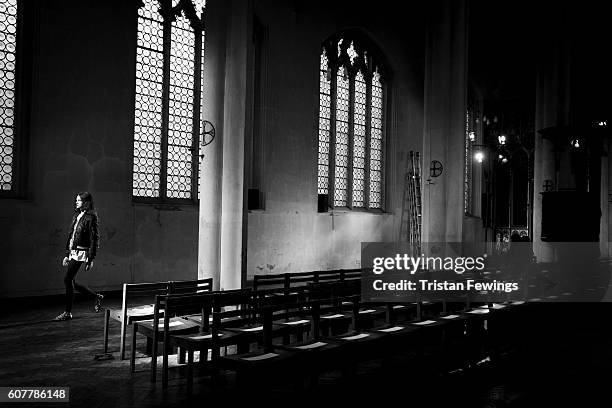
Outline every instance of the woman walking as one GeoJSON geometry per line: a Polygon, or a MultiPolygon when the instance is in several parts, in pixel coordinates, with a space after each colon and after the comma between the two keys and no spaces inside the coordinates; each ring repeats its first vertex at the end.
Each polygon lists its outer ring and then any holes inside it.
{"type": "Polygon", "coordinates": [[[63,260],[62,264],[67,268],[64,280],[66,291],[66,304],[65,311],[56,317],[54,320],[59,321],[63,321],[72,319],[72,308],[75,288],[80,292],[95,298],[95,303],[94,308],[95,312],[99,312],[101,308],[101,302],[103,295],[96,293],[85,285],[80,284],[75,281],[76,275],[84,262],[86,271],[92,269],[99,242],[98,221],[97,215],[94,211],[93,196],[88,192],[77,193],[75,204],[75,211],[67,240],[66,249],[66,255],[63,260]]]}

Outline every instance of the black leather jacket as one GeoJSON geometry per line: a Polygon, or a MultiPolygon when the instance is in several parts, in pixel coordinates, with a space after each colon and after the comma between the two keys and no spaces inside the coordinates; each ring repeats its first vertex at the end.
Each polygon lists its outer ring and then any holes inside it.
{"type": "Polygon", "coordinates": [[[77,220],[78,213],[74,214],[68,234],[66,245],[66,251],[68,255],[71,249],[72,250],[87,248],[88,254],[88,258],[90,262],[95,258],[99,244],[99,237],[98,218],[96,213],[91,211],[86,211],[81,218],[76,228],[72,247],[70,247],[70,242],[76,220],[77,220]]]}

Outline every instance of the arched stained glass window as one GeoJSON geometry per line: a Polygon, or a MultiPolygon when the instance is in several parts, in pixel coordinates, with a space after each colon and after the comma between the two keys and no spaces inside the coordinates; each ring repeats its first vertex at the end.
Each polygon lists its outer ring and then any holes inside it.
{"type": "Polygon", "coordinates": [[[0,0],[0,7],[0,192],[7,192],[13,190],[15,186],[14,174],[15,152],[15,107],[17,44],[17,0],[0,0]]]}
{"type": "Polygon", "coordinates": [[[361,40],[350,35],[339,35],[324,43],[320,57],[320,75],[318,150],[318,195],[328,195],[328,201],[333,207],[378,210],[383,210],[384,160],[384,70],[380,62],[371,56],[375,53],[364,45],[361,40]]]}
{"type": "Polygon", "coordinates": [[[139,9],[136,78],[133,183],[133,197],[158,201],[190,201],[199,196],[199,165],[201,161],[200,125],[202,121],[202,97],[203,29],[202,16],[205,0],[143,0],[143,6],[139,9]]]}

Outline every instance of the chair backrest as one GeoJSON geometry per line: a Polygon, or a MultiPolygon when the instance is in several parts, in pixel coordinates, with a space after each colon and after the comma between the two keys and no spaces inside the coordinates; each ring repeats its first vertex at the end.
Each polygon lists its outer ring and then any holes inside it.
{"type": "Polygon", "coordinates": [[[174,316],[183,316],[189,314],[201,314],[201,329],[204,331],[208,330],[210,324],[209,319],[212,309],[212,299],[215,293],[210,292],[181,294],[171,294],[156,297],[156,308],[158,312],[164,310],[164,325],[174,316]]]}
{"type": "Polygon", "coordinates": [[[263,321],[263,309],[271,307],[275,307],[275,312],[279,314],[284,313],[288,315],[284,318],[286,319],[291,318],[288,314],[291,310],[296,309],[299,302],[307,300],[309,291],[307,287],[300,288],[294,288],[291,293],[287,293],[270,290],[253,292],[253,313],[254,321],[261,322],[263,321]]]}
{"type": "Polygon", "coordinates": [[[345,281],[354,280],[361,280],[362,274],[362,269],[360,268],[356,268],[354,269],[347,269],[337,271],[339,272],[341,276],[341,280],[345,281]]]}
{"type": "Polygon", "coordinates": [[[342,274],[338,271],[334,270],[330,270],[328,271],[317,271],[316,274],[316,278],[315,282],[323,283],[328,282],[333,282],[340,281],[342,276],[342,274]]]}
{"type": "Polygon", "coordinates": [[[157,295],[163,295],[169,293],[169,282],[153,282],[149,283],[123,283],[123,299],[129,298],[148,297],[153,297],[157,295]]]}
{"type": "Polygon", "coordinates": [[[213,293],[212,303],[213,321],[213,325],[215,329],[221,329],[223,320],[227,320],[232,319],[232,322],[242,321],[249,322],[252,320],[253,307],[253,301],[252,290],[248,289],[239,289],[216,292],[213,293]]]}
{"type": "Polygon", "coordinates": [[[139,303],[143,305],[143,299],[146,298],[148,302],[154,301],[155,296],[168,294],[169,290],[169,282],[152,282],[150,283],[123,283],[122,300],[122,312],[121,310],[122,320],[125,322],[127,318],[127,313],[128,307],[133,303],[135,299],[140,299],[139,303]]]}
{"type": "Polygon", "coordinates": [[[287,273],[287,287],[292,288],[309,285],[307,284],[318,281],[318,272],[300,272],[296,273],[287,273]]]}
{"type": "Polygon", "coordinates": [[[267,274],[265,275],[254,275],[253,280],[253,290],[256,291],[264,289],[285,289],[288,287],[287,274],[267,274]]]}
{"type": "Polygon", "coordinates": [[[209,292],[212,291],[212,278],[206,278],[208,279],[181,281],[172,281],[141,283],[123,283],[122,306],[122,314],[125,315],[130,304],[136,300],[141,304],[146,297],[148,301],[153,302],[155,297],[159,295],[164,295],[173,293],[180,294],[209,292]]]}
{"type": "Polygon", "coordinates": [[[213,278],[208,278],[204,279],[193,280],[179,281],[170,281],[169,283],[170,293],[175,294],[182,294],[203,293],[212,291],[213,282],[213,278]]]}
{"type": "Polygon", "coordinates": [[[264,275],[255,275],[253,278],[253,290],[256,291],[264,289],[284,289],[288,292],[292,289],[297,287],[306,286],[311,283],[337,282],[340,281],[361,280],[361,269],[348,269],[346,270],[314,271],[308,272],[297,272],[272,275],[268,274],[264,275]]]}

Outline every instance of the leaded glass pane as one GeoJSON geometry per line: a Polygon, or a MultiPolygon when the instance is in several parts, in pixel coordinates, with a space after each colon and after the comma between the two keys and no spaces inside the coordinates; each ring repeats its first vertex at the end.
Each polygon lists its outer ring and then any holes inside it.
{"type": "Polygon", "coordinates": [[[194,4],[197,16],[201,19],[202,15],[203,11],[206,6],[206,0],[194,0],[194,4]]]}
{"type": "Polygon", "coordinates": [[[360,70],[356,76],[355,81],[354,100],[353,123],[353,174],[352,205],[355,207],[364,207],[365,193],[365,170],[366,148],[366,113],[367,85],[363,75],[360,70]]]}
{"type": "Polygon", "coordinates": [[[0,190],[7,191],[12,189],[14,184],[13,177],[13,167],[15,136],[14,132],[15,112],[15,92],[16,42],[17,20],[17,0],[1,0],[0,5],[0,190]]]}
{"type": "Polygon", "coordinates": [[[354,64],[355,60],[358,56],[358,54],[355,49],[354,47],[354,43],[352,41],[350,45],[347,49],[347,53],[350,59],[351,64],[354,64]]]}
{"type": "Polygon", "coordinates": [[[172,23],[170,57],[170,88],[169,101],[167,183],[167,198],[191,198],[192,163],[193,123],[194,63],[194,46],[195,36],[188,19],[181,15],[172,23]]]}
{"type": "Polygon", "coordinates": [[[335,153],[334,198],[334,206],[346,206],[347,204],[349,153],[349,80],[344,67],[337,70],[336,81],[336,108],[335,123],[336,127],[335,132],[335,153]]]}
{"type": "Polygon", "coordinates": [[[379,72],[374,72],[372,78],[370,127],[371,125],[370,138],[370,169],[369,204],[370,208],[382,208],[382,191],[383,145],[382,138],[383,134],[382,129],[383,93],[381,80],[379,72]]]}
{"type": "Polygon", "coordinates": [[[320,95],[319,118],[318,151],[318,194],[328,194],[329,190],[329,168],[330,138],[331,108],[331,84],[328,78],[328,59],[325,51],[323,51],[320,58],[320,95]]]}
{"type": "Polygon", "coordinates": [[[162,133],[162,94],[163,72],[163,36],[162,17],[158,12],[159,6],[156,0],[144,0],[144,6],[139,9],[136,74],[135,117],[134,138],[133,185],[133,195],[140,197],[159,197],[160,185],[162,133]]]}

